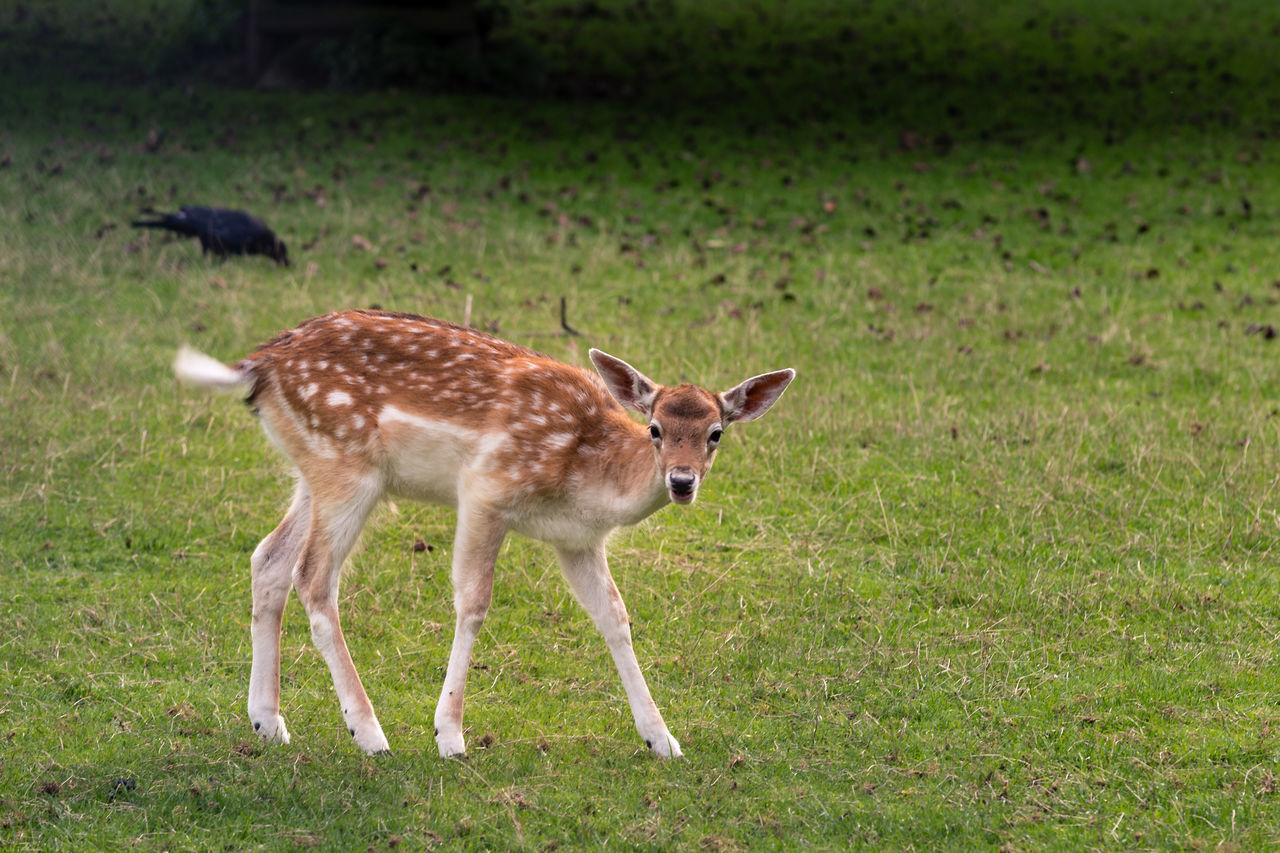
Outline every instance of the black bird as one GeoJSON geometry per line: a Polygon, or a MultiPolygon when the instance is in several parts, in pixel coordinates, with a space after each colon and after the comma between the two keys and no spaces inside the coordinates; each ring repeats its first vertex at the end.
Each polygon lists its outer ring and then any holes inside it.
{"type": "Polygon", "coordinates": [[[211,251],[221,258],[229,254],[250,255],[256,254],[268,256],[281,265],[288,266],[289,261],[285,244],[261,220],[242,211],[200,206],[184,206],[176,213],[153,213],[158,219],[132,221],[133,227],[169,230],[181,235],[198,237],[205,255],[211,251]]]}

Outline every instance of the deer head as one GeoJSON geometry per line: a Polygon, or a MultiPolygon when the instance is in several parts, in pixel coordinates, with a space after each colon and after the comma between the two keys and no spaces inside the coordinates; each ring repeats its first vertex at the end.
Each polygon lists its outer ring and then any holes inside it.
{"type": "Polygon", "coordinates": [[[733,423],[758,419],[777,401],[796,374],[793,369],[785,369],[752,377],[724,392],[717,394],[687,383],[672,387],[658,385],[624,361],[593,348],[590,357],[610,393],[622,406],[647,418],[649,436],[653,444],[657,462],[672,501],[681,505],[694,502],[698,487],[710,469],[725,429],[733,423]]]}

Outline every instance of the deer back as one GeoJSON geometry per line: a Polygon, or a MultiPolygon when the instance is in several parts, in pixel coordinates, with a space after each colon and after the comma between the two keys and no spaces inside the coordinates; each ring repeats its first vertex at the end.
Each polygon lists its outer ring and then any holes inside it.
{"type": "Polygon", "coordinates": [[[332,476],[335,466],[353,474],[380,476],[386,491],[457,505],[470,501],[501,509],[514,519],[589,505],[630,516],[653,503],[648,481],[656,475],[644,428],[630,419],[593,373],[471,329],[417,316],[368,311],[353,311],[316,318],[279,335],[236,365],[253,380],[248,401],[258,412],[268,433],[308,479],[332,476]]]}

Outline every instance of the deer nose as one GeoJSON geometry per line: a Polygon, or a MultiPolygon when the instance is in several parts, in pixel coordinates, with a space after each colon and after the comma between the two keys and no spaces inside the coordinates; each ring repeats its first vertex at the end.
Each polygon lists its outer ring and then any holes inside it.
{"type": "Polygon", "coordinates": [[[698,485],[698,476],[691,468],[672,468],[667,477],[667,483],[672,499],[681,503],[686,503],[692,501],[698,485]]]}

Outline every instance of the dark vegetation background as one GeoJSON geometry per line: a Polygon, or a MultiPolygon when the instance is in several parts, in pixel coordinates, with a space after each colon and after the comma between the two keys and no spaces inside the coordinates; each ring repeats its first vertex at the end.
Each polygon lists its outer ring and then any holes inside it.
{"type": "Polygon", "coordinates": [[[807,121],[902,129],[943,149],[956,138],[1015,141],[1039,134],[1118,132],[1175,127],[1269,130],[1258,122],[1277,113],[1277,94],[1269,82],[1278,23],[1264,3],[1220,2],[1172,8],[1146,0],[1111,9],[1104,3],[848,2],[700,4],[663,0],[624,2],[479,2],[474,6],[483,44],[414,33],[394,26],[363,26],[343,36],[312,36],[286,50],[259,80],[248,80],[243,61],[245,5],[231,0],[167,4],[22,3],[6,0],[2,72],[15,82],[53,77],[77,81],[167,87],[200,80],[356,91],[394,86],[425,92],[474,92],[521,98],[605,99],[679,122],[718,119],[749,133],[768,125],[792,126],[807,121]]]}

